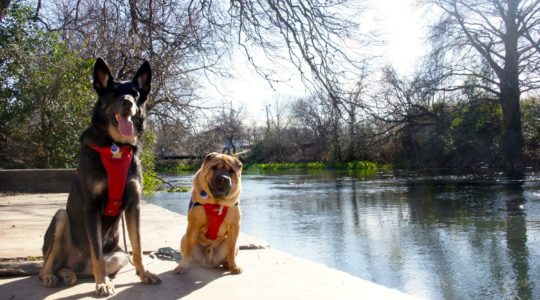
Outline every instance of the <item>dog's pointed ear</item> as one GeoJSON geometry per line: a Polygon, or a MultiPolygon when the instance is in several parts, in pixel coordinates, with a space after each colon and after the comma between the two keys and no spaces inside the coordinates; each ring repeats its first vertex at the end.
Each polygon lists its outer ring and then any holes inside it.
{"type": "Polygon", "coordinates": [[[146,99],[151,88],[151,84],[152,74],[150,65],[148,61],[144,61],[138,70],[132,81],[135,85],[139,91],[140,95],[138,102],[138,104],[142,104],[146,99]]]}
{"type": "Polygon", "coordinates": [[[108,66],[106,62],[101,58],[97,58],[94,66],[93,75],[93,85],[98,94],[104,93],[103,92],[108,89],[111,88],[114,82],[114,79],[108,66]]]}

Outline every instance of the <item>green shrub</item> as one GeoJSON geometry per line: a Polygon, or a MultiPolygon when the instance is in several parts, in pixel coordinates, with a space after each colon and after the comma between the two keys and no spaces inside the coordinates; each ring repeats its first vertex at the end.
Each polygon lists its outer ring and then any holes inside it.
{"type": "Polygon", "coordinates": [[[362,161],[352,161],[354,162],[340,163],[309,162],[305,163],[287,163],[289,162],[279,163],[274,162],[272,163],[267,163],[253,164],[245,167],[246,170],[275,171],[280,170],[294,170],[298,169],[303,170],[324,170],[322,169],[331,170],[376,170],[383,167],[387,169],[389,165],[382,166],[378,166],[376,162],[362,161]]]}
{"type": "Polygon", "coordinates": [[[195,165],[183,164],[158,164],[155,169],[157,173],[164,174],[168,174],[175,175],[182,174],[188,172],[193,172],[197,170],[199,166],[195,165]]]}
{"type": "Polygon", "coordinates": [[[155,191],[161,186],[161,182],[157,178],[157,174],[155,170],[155,165],[154,142],[154,137],[151,131],[146,131],[142,137],[143,149],[139,156],[142,165],[143,171],[143,192],[147,193],[155,191]]]}

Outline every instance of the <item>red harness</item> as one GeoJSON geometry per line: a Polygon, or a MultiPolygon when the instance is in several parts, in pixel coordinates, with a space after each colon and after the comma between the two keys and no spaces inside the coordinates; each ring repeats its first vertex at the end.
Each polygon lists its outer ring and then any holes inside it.
{"type": "Polygon", "coordinates": [[[216,240],[218,236],[218,232],[221,225],[228,211],[228,207],[217,204],[204,204],[203,206],[206,212],[207,219],[208,221],[207,225],[206,238],[210,240],[216,240]]]}
{"type": "MultiPolygon", "coordinates": [[[[218,204],[203,204],[198,202],[194,202],[190,201],[188,211],[192,209],[193,207],[198,206],[202,206],[205,210],[207,218],[207,229],[205,237],[210,240],[216,240],[217,238],[219,229],[225,218],[227,214],[228,208],[227,206],[223,206],[218,204]]],[[[207,194],[204,192],[200,192],[202,193],[207,194]]]]}
{"type": "Polygon", "coordinates": [[[108,180],[108,200],[102,215],[109,216],[116,216],[119,214],[122,203],[122,198],[124,193],[129,170],[133,157],[133,153],[132,146],[128,145],[120,146],[120,147],[115,144],[111,146],[106,146],[88,145],[93,149],[99,153],[107,174],[108,180]]]}

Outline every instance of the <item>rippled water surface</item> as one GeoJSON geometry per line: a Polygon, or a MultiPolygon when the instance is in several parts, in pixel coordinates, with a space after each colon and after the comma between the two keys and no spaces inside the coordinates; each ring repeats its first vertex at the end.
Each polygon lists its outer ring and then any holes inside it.
{"type": "MultiPolygon", "coordinates": [[[[242,231],[266,239],[273,248],[316,261],[364,279],[414,295],[430,299],[540,299],[540,178],[531,175],[522,186],[506,184],[496,179],[480,179],[467,176],[402,176],[380,175],[367,178],[339,172],[292,172],[269,175],[244,175],[241,207],[243,214],[242,231]]],[[[144,199],[178,213],[186,214],[190,193],[157,193],[144,199]]],[[[170,181],[187,186],[191,184],[192,175],[165,177],[170,181]]]]}

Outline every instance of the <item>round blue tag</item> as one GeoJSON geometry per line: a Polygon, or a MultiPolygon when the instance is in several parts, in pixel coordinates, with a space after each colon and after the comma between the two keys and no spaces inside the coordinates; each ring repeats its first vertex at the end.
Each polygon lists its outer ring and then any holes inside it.
{"type": "Polygon", "coordinates": [[[113,143],[111,147],[111,152],[113,153],[117,153],[119,151],[119,147],[115,144],[113,143]]]}
{"type": "Polygon", "coordinates": [[[205,191],[201,191],[200,194],[201,198],[206,200],[207,198],[208,200],[208,196],[206,192],[205,191]]]}

